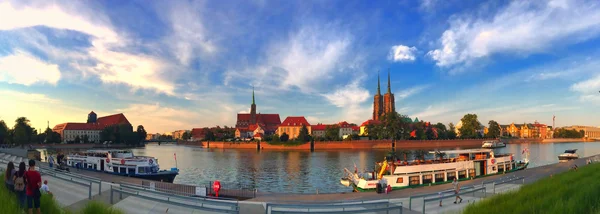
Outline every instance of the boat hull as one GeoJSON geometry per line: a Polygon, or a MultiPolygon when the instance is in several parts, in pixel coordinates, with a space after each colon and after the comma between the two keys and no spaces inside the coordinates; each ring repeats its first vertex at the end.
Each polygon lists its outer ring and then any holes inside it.
{"type": "Polygon", "coordinates": [[[178,173],[176,172],[167,171],[164,173],[160,173],[146,174],[130,175],[130,177],[134,177],[143,179],[159,181],[164,182],[173,183],[174,180],[178,173]]]}

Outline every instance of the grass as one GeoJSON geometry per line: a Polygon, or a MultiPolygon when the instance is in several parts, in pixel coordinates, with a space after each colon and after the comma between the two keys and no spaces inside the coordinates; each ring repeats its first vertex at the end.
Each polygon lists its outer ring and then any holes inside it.
{"type": "Polygon", "coordinates": [[[600,176],[600,164],[593,164],[580,167],[578,171],[570,171],[555,175],[552,177],[545,178],[531,184],[525,185],[517,191],[497,195],[467,207],[464,212],[465,214],[476,213],[487,213],[485,214],[506,213],[545,213],[600,213],[600,176]]]}
{"type": "MultiPolygon", "coordinates": [[[[4,172],[0,173],[2,184],[0,188],[0,213],[5,214],[16,214],[27,213],[22,209],[20,208],[16,197],[17,196],[7,190],[4,184],[4,172]]],[[[40,200],[40,205],[41,213],[48,214],[69,214],[73,212],[63,208],[51,195],[43,194],[40,200]]],[[[84,214],[122,214],[125,213],[115,208],[110,207],[103,203],[94,201],[90,201],[83,209],[77,213],[84,214]]]]}

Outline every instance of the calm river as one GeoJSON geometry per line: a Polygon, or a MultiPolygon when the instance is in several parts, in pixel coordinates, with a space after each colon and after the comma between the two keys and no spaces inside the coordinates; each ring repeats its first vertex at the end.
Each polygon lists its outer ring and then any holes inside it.
{"type": "MultiPolygon", "coordinates": [[[[308,152],[300,151],[267,151],[207,149],[167,144],[148,144],[145,148],[133,149],[135,155],[153,156],[158,158],[162,169],[168,169],[176,166],[175,153],[177,157],[177,166],[181,173],[175,178],[175,183],[198,185],[207,185],[209,181],[219,180],[227,186],[243,186],[247,188],[255,188],[262,192],[311,193],[315,193],[318,189],[319,193],[344,192],[351,192],[352,188],[341,185],[339,181],[343,174],[343,168],[353,169],[355,163],[359,170],[372,170],[375,162],[383,160],[388,151],[384,150],[362,151],[345,150],[308,152]]],[[[505,148],[497,149],[496,153],[515,153],[515,160],[521,160],[523,148],[530,148],[530,167],[534,167],[558,162],[558,155],[568,149],[578,149],[579,157],[586,157],[600,153],[600,142],[577,143],[510,144],[505,148]]]]}

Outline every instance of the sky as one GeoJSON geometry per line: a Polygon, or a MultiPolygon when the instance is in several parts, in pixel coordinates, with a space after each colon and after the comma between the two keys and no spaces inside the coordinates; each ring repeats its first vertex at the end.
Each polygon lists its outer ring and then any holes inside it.
{"type": "Polygon", "coordinates": [[[397,111],[412,118],[434,122],[457,123],[464,114],[475,113],[483,124],[493,119],[502,124],[530,122],[552,123],[552,116],[556,115],[556,126],[579,125],[600,126],[600,2],[592,0],[474,1],[470,0],[324,1],[281,1],[259,0],[237,1],[126,1],[109,0],[105,1],[0,1],[0,119],[11,125],[17,117],[26,116],[38,130],[66,122],[85,122],[91,110],[102,116],[123,112],[134,126],[142,125],[151,133],[220,125],[235,126],[237,113],[249,112],[254,86],[258,113],[279,113],[282,119],[288,116],[305,116],[310,123],[332,123],[346,121],[359,124],[372,117],[373,96],[376,92],[378,74],[382,79],[382,93],[387,90],[387,74],[391,75],[391,90],[395,94],[397,111]]]}

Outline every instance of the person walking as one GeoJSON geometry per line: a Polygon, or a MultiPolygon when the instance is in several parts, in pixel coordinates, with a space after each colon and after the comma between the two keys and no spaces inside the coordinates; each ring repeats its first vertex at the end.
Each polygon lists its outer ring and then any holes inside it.
{"type": "Polygon", "coordinates": [[[454,189],[455,195],[456,196],[454,204],[457,204],[457,202],[459,198],[460,200],[458,203],[461,203],[463,199],[461,198],[459,194],[460,192],[460,185],[456,177],[455,177],[452,183],[454,189]]]}
{"type": "Polygon", "coordinates": [[[25,207],[26,195],[26,185],[25,180],[26,166],[24,162],[19,163],[19,167],[18,171],[14,174],[13,178],[14,184],[14,191],[15,191],[17,195],[18,201],[21,207],[25,207]]]}
{"type": "Polygon", "coordinates": [[[33,209],[35,208],[37,214],[41,214],[40,205],[40,200],[41,194],[40,190],[41,186],[41,177],[40,173],[35,170],[35,160],[29,160],[29,170],[25,174],[26,181],[27,183],[26,188],[27,202],[29,214],[33,214],[33,209]]]}
{"type": "Polygon", "coordinates": [[[16,172],[13,162],[9,162],[7,165],[7,167],[5,173],[5,179],[4,177],[6,187],[10,192],[14,192],[14,182],[13,177],[16,172]]]}
{"type": "Polygon", "coordinates": [[[48,163],[50,168],[53,168],[54,163],[54,159],[52,155],[50,155],[48,159],[48,163]]]}

